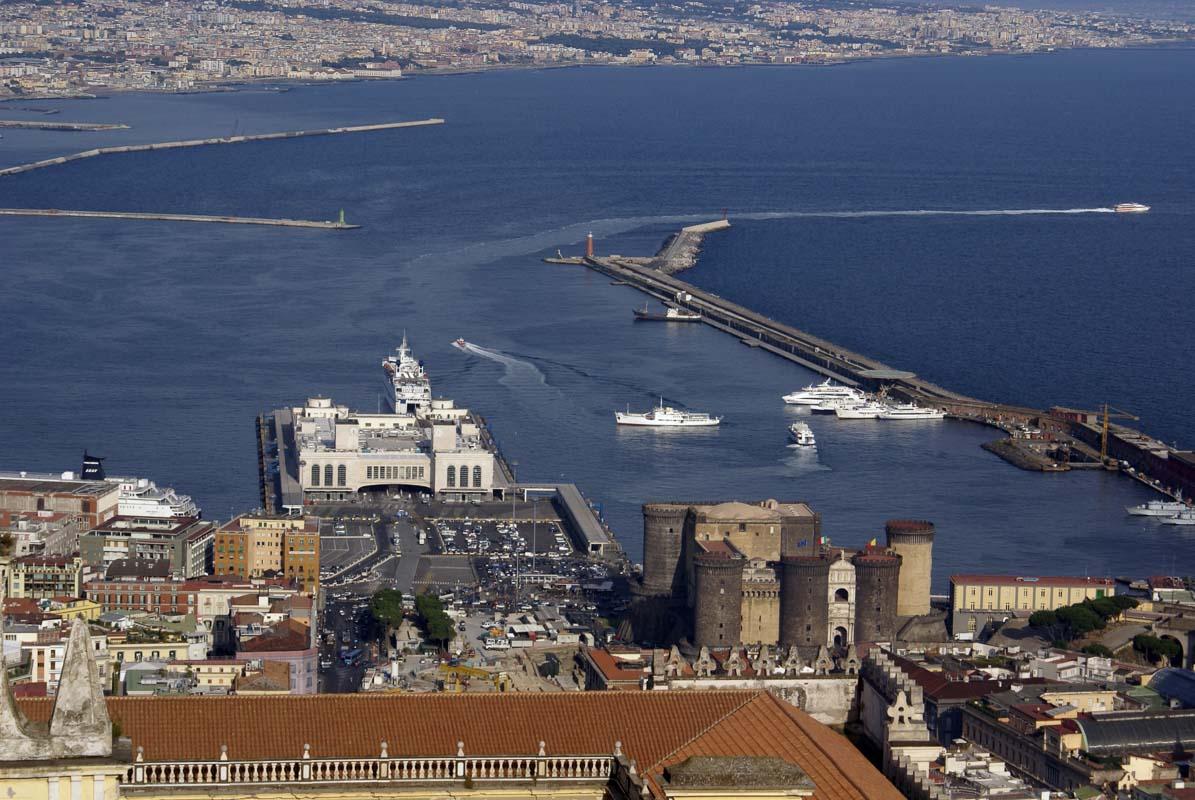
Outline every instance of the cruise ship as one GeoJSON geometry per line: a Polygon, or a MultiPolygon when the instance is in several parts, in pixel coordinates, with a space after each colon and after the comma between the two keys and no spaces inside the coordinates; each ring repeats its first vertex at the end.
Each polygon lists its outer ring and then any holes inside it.
{"type": "Polygon", "coordinates": [[[720,425],[721,418],[702,412],[687,412],[664,406],[661,398],[660,405],[652,410],[642,413],[628,411],[615,413],[616,423],[620,425],[659,427],[708,427],[720,425]]]}
{"type": "Polygon", "coordinates": [[[430,380],[423,365],[412,353],[405,332],[402,341],[393,355],[388,356],[382,363],[385,381],[383,395],[386,408],[393,413],[406,414],[413,414],[430,408],[432,398],[430,380]]]}
{"type": "Polygon", "coordinates": [[[177,494],[173,488],[160,488],[153,482],[143,478],[113,478],[108,480],[119,483],[120,490],[117,511],[120,516],[130,516],[146,518],[200,517],[200,510],[190,496],[177,494]]]}
{"type": "Polygon", "coordinates": [[[833,384],[829,378],[820,384],[810,385],[801,390],[785,395],[782,399],[786,404],[815,406],[822,405],[829,401],[836,400],[855,399],[862,400],[863,394],[859,389],[833,384]]]}
{"type": "Polygon", "coordinates": [[[1150,206],[1134,202],[1122,203],[1114,205],[1113,210],[1118,213],[1144,213],[1150,211],[1150,206]]]}

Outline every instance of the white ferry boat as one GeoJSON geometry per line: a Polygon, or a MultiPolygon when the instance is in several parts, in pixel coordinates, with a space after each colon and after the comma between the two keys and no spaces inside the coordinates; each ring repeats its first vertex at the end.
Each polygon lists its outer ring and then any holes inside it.
{"type": "Polygon", "coordinates": [[[818,406],[832,400],[838,400],[863,399],[863,392],[854,388],[834,384],[828,379],[821,384],[810,385],[801,390],[786,395],[782,398],[785,404],[818,406]]]}
{"type": "Polygon", "coordinates": [[[1150,206],[1134,202],[1122,203],[1114,205],[1113,210],[1118,213],[1144,213],[1150,211],[1150,206]]]}
{"type": "Polygon", "coordinates": [[[938,409],[925,408],[909,403],[905,404],[888,405],[879,414],[877,418],[887,420],[940,420],[945,418],[945,412],[938,409]]]}
{"type": "Polygon", "coordinates": [[[797,446],[802,447],[816,447],[816,441],[813,433],[809,425],[803,422],[796,422],[789,426],[789,431],[790,437],[797,446]]]}
{"type": "Polygon", "coordinates": [[[889,407],[877,402],[872,401],[868,401],[863,403],[851,405],[845,405],[835,410],[835,414],[838,419],[878,419],[889,407]]]}
{"type": "Polygon", "coordinates": [[[158,488],[154,482],[141,478],[111,478],[110,481],[119,482],[120,490],[117,505],[117,513],[122,516],[129,516],[164,519],[176,517],[200,517],[200,510],[190,496],[177,494],[173,488],[158,488]]]}
{"type": "Polygon", "coordinates": [[[1186,526],[1195,526],[1195,509],[1189,508],[1180,512],[1175,516],[1164,518],[1160,521],[1164,524],[1186,526]]]}
{"type": "Polygon", "coordinates": [[[387,357],[382,363],[385,376],[385,382],[383,395],[386,408],[393,413],[413,414],[430,408],[432,396],[430,380],[422,363],[414,357],[404,332],[402,342],[393,355],[387,357]]]}
{"type": "Polygon", "coordinates": [[[652,410],[642,413],[628,411],[615,413],[616,423],[620,425],[660,427],[708,427],[720,425],[721,417],[716,417],[704,412],[687,412],[664,406],[661,398],[660,405],[652,410]]]}
{"type": "Polygon", "coordinates": [[[700,314],[675,307],[669,306],[663,314],[650,312],[646,302],[643,309],[633,309],[634,316],[636,321],[692,322],[698,322],[702,320],[700,314]]]}
{"type": "Polygon", "coordinates": [[[1143,504],[1126,508],[1126,512],[1130,515],[1135,516],[1158,517],[1174,517],[1189,509],[1186,503],[1181,501],[1161,500],[1152,500],[1143,504]]]}

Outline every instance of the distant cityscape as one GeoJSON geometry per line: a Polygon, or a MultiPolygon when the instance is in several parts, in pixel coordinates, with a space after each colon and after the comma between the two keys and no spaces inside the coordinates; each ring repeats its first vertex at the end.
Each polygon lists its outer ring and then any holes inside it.
{"type": "Polygon", "coordinates": [[[1120,48],[1190,40],[1195,31],[1192,21],[1138,19],[1083,12],[933,5],[772,2],[737,5],[691,2],[680,5],[649,2],[494,2],[471,0],[445,5],[388,2],[232,0],[224,3],[165,3],[107,0],[64,4],[21,2],[0,4],[0,96],[76,96],[102,90],[192,91],[232,82],[263,80],[334,80],[399,77],[411,72],[592,64],[782,65],[846,63],[860,58],[1042,52],[1066,48],[1120,48]]]}

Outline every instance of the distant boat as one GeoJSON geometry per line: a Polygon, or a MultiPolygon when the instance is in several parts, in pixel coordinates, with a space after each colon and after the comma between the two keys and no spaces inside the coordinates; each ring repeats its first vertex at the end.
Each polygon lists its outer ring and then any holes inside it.
{"type": "Polygon", "coordinates": [[[696,313],[687,311],[673,307],[668,307],[665,313],[655,313],[649,312],[646,302],[643,309],[633,309],[636,321],[694,322],[701,322],[701,316],[696,313]]]}
{"type": "Polygon", "coordinates": [[[461,350],[467,350],[468,343],[462,338],[458,338],[451,344],[455,347],[461,350]]]}
{"type": "Polygon", "coordinates": [[[785,403],[791,405],[803,405],[816,406],[832,400],[854,400],[861,401],[864,393],[857,389],[833,384],[832,380],[828,379],[820,384],[810,385],[801,390],[786,395],[782,398],[785,403]]]}
{"type": "Polygon", "coordinates": [[[1143,504],[1126,508],[1126,512],[1130,515],[1135,516],[1158,517],[1164,518],[1173,517],[1188,509],[1187,505],[1182,501],[1152,500],[1143,504]]]}
{"type": "Polygon", "coordinates": [[[803,422],[796,422],[789,426],[789,431],[790,437],[797,446],[802,447],[816,447],[816,441],[813,432],[809,425],[803,422]]]}
{"type": "Polygon", "coordinates": [[[1122,203],[1114,205],[1113,210],[1118,213],[1144,213],[1150,211],[1150,206],[1134,202],[1122,203]]]}
{"type": "Polygon", "coordinates": [[[616,412],[616,423],[620,425],[658,427],[708,427],[720,425],[721,417],[716,417],[704,412],[687,412],[664,406],[661,398],[660,405],[652,410],[643,413],[633,412],[616,412]]]}
{"type": "Polygon", "coordinates": [[[1161,519],[1162,524],[1188,526],[1195,526],[1195,509],[1188,509],[1180,512],[1175,516],[1161,519]]]}
{"type": "Polygon", "coordinates": [[[914,404],[907,404],[887,405],[884,410],[879,413],[878,418],[884,420],[940,420],[945,418],[945,412],[938,409],[920,407],[914,404]]]}

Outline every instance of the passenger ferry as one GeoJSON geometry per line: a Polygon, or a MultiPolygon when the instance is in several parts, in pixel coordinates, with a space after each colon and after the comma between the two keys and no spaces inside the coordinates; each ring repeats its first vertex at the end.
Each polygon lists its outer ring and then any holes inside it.
{"type": "Polygon", "coordinates": [[[649,411],[642,413],[628,411],[615,413],[616,423],[620,425],[660,427],[708,427],[720,425],[721,417],[716,417],[704,412],[687,412],[664,406],[661,398],[659,406],[649,411]]]}
{"type": "Polygon", "coordinates": [[[786,395],[782,398],[786,404],[817,406],[833,400],[863,399],[863,392],[854,388],[833,384],[830,379],[826,379],[822,384],[810,385],[801,390],[786,395]]]}
{"type": "Polygon", "coordinates": [[[1188,508],[1171,517],[1161,519],[1163,524],[1186,526],[1195,526],[1195,509],[1188,508]]]}
{"type": "Polygon", "coordinates": [[[694,322],[700,322],[702,318],[699,314],[674,307],[668,307],[663,314],[650,312],[646,303],[643,309],[633,309],[634,316],[636,321],[694,322]]]}
{"type": "Polygon", "coordinates": [[[838,419],[878,419],[880,415],[889,409],[887,405],[872,401],[869,401],[857,404],[841,406],[835,410],[835,414],[838,419]]]}
{"type": "Polygon", "coordinates": [[[432,396],[430,380],[422,363],[414,357],[404,333],[401,343],[393,355],[388,356],[382,363],[385,379],[383,395],[387,409],[393,413],[412,414],[430,408],[432,396]]]}
{"type": "Polygon", "coordinates": [[[879,414],[877,418],[885,420],[940,420],[945,418],[945,412],[938,409],[920,407],[914,404],[899,404],[886,406],[879,414]]]}
{"type": "Polygon", "coordinates": [[[816,447],[816,441],[813,433],[809,425],[803,422],[796,422],[789,426],[789,434],[795,445],[809,448],[816,447]]]}
{"type": "Polygon", "coordinates": [[[1134,202],[1122,203],[1114,205],[1113,210],[1118,213],[1144,213],[1150,211],[1150,206],[1134,202]]]}
{"type": "Polygon", "coordinates": [[[1143,504],[1126,508],[1126,512],[1130,515],[1135,516],[1158,517],[1174,517],[1189,508],[1186,503],[1179,500],[1152,500],[1143,504]]]}

